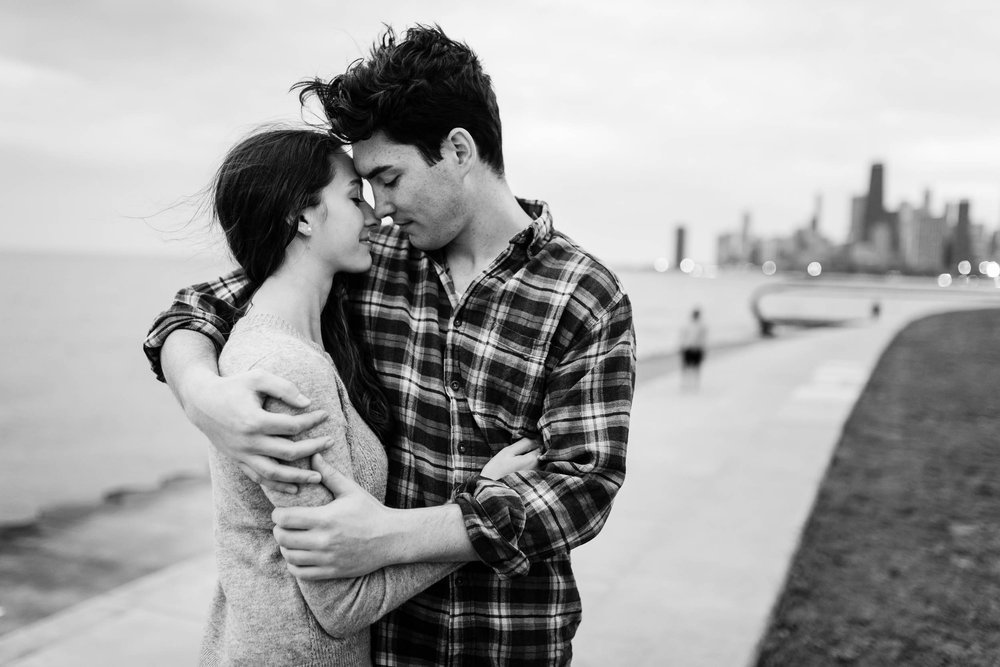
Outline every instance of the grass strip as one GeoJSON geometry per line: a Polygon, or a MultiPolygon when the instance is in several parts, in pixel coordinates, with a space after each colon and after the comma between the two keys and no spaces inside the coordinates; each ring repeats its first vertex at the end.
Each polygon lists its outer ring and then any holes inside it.
{"type": "Polygon", "coordinates": [[[768,629],[762,640],[757,666],[866,665],[960,665],[964,667],[1000,665],[1000,310],[954,312],[919,320],[902,331],[884,353],[849,418],[820,489],[768,629]]]}

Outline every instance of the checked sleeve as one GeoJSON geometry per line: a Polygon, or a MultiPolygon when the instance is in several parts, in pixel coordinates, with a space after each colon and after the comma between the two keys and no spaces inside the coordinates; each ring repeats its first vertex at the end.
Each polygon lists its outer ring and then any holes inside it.
{"type": "Polygon", "coordinates": [[[213,281],[192,285],[177,292],[169,308],[156,317],[143,344],[143,349],[157,379],[164,382],[160,356],[163,345],[169,335],[179,329],[187,329],[203,334],[215,344],[217,354],[222,349],[234,324],[239,317],[252,292],[250,284],[242,270],[238,269],[213,281]]]}
{"type": "Polygon", "coordinates": [[[504,579],[526,574],[532,562],[561,554],[592,539],[603,527],[615,496],[624,481],[629,420],[635,380],[635,340],[630,302],[625,294],[620,292],[615,301],[576,330],[579,334],[547,377],[539,428],[544,450],[538,471],[512,474],[495,481],[476,476],[460,487],[455,499],[462,509],[466,528],[478,556],[504,579]]]}

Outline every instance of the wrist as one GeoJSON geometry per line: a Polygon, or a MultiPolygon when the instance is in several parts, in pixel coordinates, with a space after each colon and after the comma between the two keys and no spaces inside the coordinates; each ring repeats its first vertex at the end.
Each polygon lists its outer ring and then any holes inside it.
{"type": "Polygon", "coordinates": [[[388,508],[387,521],[385,525],[385,553],[390,563],[449,562],[476,560],[476,556],[466,531],[461,508],[456,503],[446,503],[438,506],[400,510],[388,508]]]}
{"type": "Polygon", "coordinates": [[[386,564],[397,564],[417,562],[412,536],[414,532],[414,517],[411,513],[419,512],[419,510],[406,510],[386,507],[378,538],[384,558],[386,564]]]}
{"type": "Polygon", "coordinates": [[[203,404],[203,397],[209,395],[213,390],[213,383],[219,380],[219,375],[206,368],[193,367],[186,372],[179,383],[177,394],[182,407],[189,420],[196,425],[200,425],[204,414],[200,408],[203,404]]]}

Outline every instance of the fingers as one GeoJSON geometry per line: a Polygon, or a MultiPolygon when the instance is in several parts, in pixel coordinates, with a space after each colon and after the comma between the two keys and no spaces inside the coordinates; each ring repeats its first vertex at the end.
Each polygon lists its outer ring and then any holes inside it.
{"type": "Polygon", "coordinates": [[[511,472],[527,472],[537,470],[539,466],[540,449],[535,449],[520,455],[512,457],[511,462],[511,472]]]}
{"type": "Polygon", "coordinates": [[[308,551],[315,552],[320,555],[324,546],[323,538],[317,531],[301,530],[292,530],[276,525],[272,530],[275,539],[283,550],[308,551]]]}
{"type": "Polygon", "coordinates": [[[284,559],[289,565],[304,566],[315,566],[330,565],[330,557],[324,552],[280,547],[280,551],[284,559]]]}
{"type": "Polygon", "coordinates": [[[313,470],[319,473],[322,477],[322,484],[333,493],[336,498],[362,489],[359,485],[324,460],[318,453],[312,456],[311,463],[313,470]]]}
{"type": "Polygon", "coordinates": [[[533,450],[538,450],[541,446],[541,440],[533,438],[521,438],[505,448],[506,449],[513,454],[517,455],[524,454],[533,450]]]}
{"type": "Polygon", "coordinates": [[[311,457],[310,463],[314,471],[318,472],[322,477],[331,477],[338,471],[320,455],[316,454],[311,457]]]}
{"type": "Polygon", "coordinates": [[[541,449],[536,449],[518,457],[518,465],[525,471],[537,470],[539,468],[541,449]]]}
{"type": "Polygon", "coordinates": [[[275,535],[280,545],[295,548],[319,548],[320,545],[301,546],[286,543],[278,538],[278,530],[282,528],[282,535],[292,531],[304,531],[322,526],[324,524],[323,517],[324,506],[319,507],[295,507],[275,508],[272,512],[272,521],[276,524],[275,535]]]}
{"type": "Polygon", "coordinates": [[[301,393],[294,384],[284,379],[265,371],[257,370],[251,372],[251,380],[255,390],[261,393],[278,399],[297,408],[306,408],[310,403],[310,399],[301,393]]]}
{"type": "Polygon", "coordinates": [[[295,461],[308,458],[331,447],[334,443],[333,439],[329,437],[312,438],[296,441],[276,437],[257,440],[257,451],[261,454],[285,461],[295,461]]]}
{"type": "Polygon", "coordinates": [[[259,482],[259,484],[262,488],[266,488],[283,493],[291,495],[297,494],[299,489],[297,485],[276,482],[265,479],[259,482]]]}
{"type": "Polygon", "coordinates": [[[240,464],[241,469],[252,480],[261,485],[266,481],[289,484],[316,484],[321,482],[321,475],[307,468],[298,468],[281,464],[265,456],[251,456],[240,464]]]}
{"type": "Polygon", "coordinates": [[[294,436],[313,428],[327,419],[329,414],[321,410],[295,415],[264,411],[262,410],[259,416],[259,421],[255,425],[257,431],[271,435],[280,436],[294,436]]]}
{"type": "Polygon", "coordinates": [[[260,478],[252,469],[247,466],[240,464],[240,468],[246,476],[257,483],[262,487],[287,494],[293,495],[298,493],[298,486],[294,484],[290,484],[273,481],[268,479],[260,478]],[[260,479],[253,479],[257,477],[260,479]]]}

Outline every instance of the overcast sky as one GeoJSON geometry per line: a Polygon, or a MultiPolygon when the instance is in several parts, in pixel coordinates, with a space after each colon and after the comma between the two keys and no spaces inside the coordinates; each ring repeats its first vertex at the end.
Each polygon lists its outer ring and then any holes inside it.
{"type": "Polygon", "coordinates": [[[974,219],[995,229],[1000,213],[1000,3],[989,1],[660,0],[549,1],[492,3],[456,2],[279,2],[212,0],[141,2],[134,0],[8,0],[0,6],[0,225],[0,247],[188,253],[202,240],[200,219],[179,230],[195,213],[183,203],[205,186],[227,147],[261,122],[301,119],[297,101],[287,88],[302,77],[334,75],[365,52],[385,21],[401,28],[414,22],[435,22],[476,49],[496,86],[503,120],[508,177],[517,195],[548,200],[558,227],[611,262],[645,262],[672,251],[672,230],[681,221],[688,226],[694,256],[711,261],[716,233],[738,225],[743,210],[750,210],[757,233],[782,234],[809,220],[817,193],[823,196],[821,229],[838,241],[847,233],[849,196],[865,191],[870,161],[885,161],[888,204],[917,200],[928,186],[937,204],[968,197],[974,219]]]}

